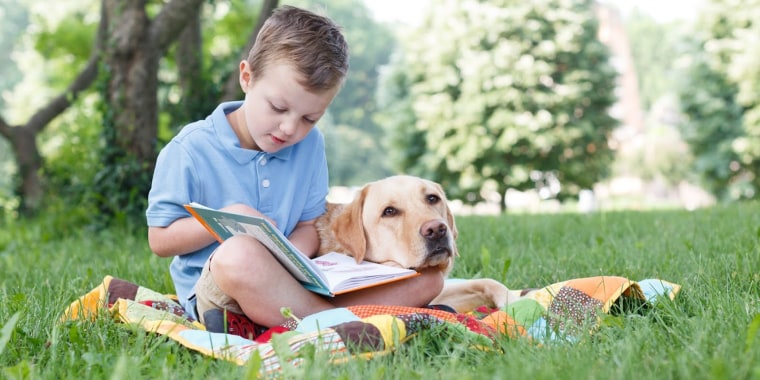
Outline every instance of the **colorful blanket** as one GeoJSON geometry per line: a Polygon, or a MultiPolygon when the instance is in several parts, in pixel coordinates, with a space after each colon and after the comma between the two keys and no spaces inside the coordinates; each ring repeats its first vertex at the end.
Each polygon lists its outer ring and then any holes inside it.
{"type": "Polygon", "coordinates": [[[663,280],[651,279],[635,282],[622,277],[604,276],[575,279],[554,284],[541,288],[522,290],[520,299],[501,310],[482,307],[472,313],[460,314],[433,308],[416,308],[396,306],[365,305],[334,309],[306,317],[293,329],[275,328],[253,340],[232,334],[208,332],[203,325],[189,317],[173,296],[159,293],[145,287],[107,275],[101,284],[72,303],[61,316],[61,322],[108,316],[119,322],[135,325],[148,332],[162,334],[191,349],[206,355],[244,365],[253,359],[259,361],[259,371],[265,375],[277,374],[285,365],[297,366],[304,360],[297,353],[306,346],[328,353],[334,363],[357,357],[370,357],[391,352],[420,331],[441,326],[457,328],[485,343],[503,334],[543,342],[560,339],[572,341],[582,334],[590,334],[598,327],[604,315],[619,312],[630,312],[650,306],[662,298],[673,300],[681,286],[663,280]]]}

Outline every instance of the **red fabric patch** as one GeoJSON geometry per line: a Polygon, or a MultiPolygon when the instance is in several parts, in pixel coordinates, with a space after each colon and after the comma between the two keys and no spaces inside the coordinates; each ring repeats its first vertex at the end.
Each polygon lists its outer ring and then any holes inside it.
{"type": "Polygon", "coordinates": [[[275,326],[265,331],[255,338],[255,341],[259,343],[264,343],[269,342],[273,334],[279,334],[290,331],[292,331],[287,328],[282,326],[275,326]]]}

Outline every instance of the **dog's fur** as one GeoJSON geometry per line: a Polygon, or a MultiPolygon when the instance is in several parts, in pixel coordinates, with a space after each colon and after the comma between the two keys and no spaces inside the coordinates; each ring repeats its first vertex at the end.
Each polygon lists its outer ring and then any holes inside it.
{"type": "MultiPolygon", "coordinates": [[[[366,184],[351,203],[345,204],[329,203],[327,212],[315,222],[320,238],[320,255],[333,251],[346,254],[355,258],[358,263],[365,260],[382,264],[416,269],[435,268],[447,274],[451,271],[458,252],[455,242],[457,233],[454,217],[448,206],[446,196],[441,186],[435,182],[412,176],[394,176],[366,184]]],[[[442,292],[430,303],[449,305],[459,312],[465,312],[482,305],[502,308],[514,296],[503,284],[491,279],[474,279],[446,283],[442,292]]]]}

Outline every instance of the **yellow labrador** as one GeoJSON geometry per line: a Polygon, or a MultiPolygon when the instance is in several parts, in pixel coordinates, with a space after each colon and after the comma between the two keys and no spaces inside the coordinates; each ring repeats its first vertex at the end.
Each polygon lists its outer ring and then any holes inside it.
{"type": "MultiPolygon", "coordinates": [[[[453,215],[449,209],[444,191],[439,184],[418,177],[402,175],[390,177],[369,183],[363,187],[353,201],[347,204],[328,204],[327,213],[318,219],[316,223],[321,242],[319,254],[333,251],[353,256],[358,263],[364,260],[395,266],[418,269],[430,267],[437,268],[447,274],[451,271],[458,252],[455,242],[457,231],[453,215]]],[[[442,292],[430,303],[447,305],[462,313],[482,305],[501,308],[507,304],[510,297],[517,296],[498,281],[490,279],[473,279],[446,283],[442,292]]]]}

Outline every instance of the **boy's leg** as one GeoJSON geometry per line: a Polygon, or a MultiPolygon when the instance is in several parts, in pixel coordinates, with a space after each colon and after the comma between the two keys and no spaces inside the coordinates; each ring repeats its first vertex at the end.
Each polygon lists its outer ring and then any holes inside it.
{"type": "MultiPolygon", "coordinates": [[[[274,257],[260,242],[250,236],[240,235],[227,240],[217,249],[209,263],[210,278],[218,289],[238,306],[242,312],[256,324],[269,327],[279,325],[286,321],[279,310],[283,307],[289,307],[295,316],[302,317],[335,307],[320,296],[305,289],[274,257]]],[[[200,302],[201,295],[199,301],[198,312],[202,314],[200,302]]]]}
{"type": "Polygon", "coordinates": [[[209,270],[209,266],[214,254],[212,255],[203,267],[202,273],[195,287],[196,299],[196,308],[198,313],[199,321],[205,325],[206,321],[204,315],[206,311],[214,309],[225,310],[238,314],[244,314],[243,311],[235,300],[231,298],[221,291],[211,277],[209,270]]]}
{"type": "Polygon", "coordinates": [[[282,324],[287,320],[280,313],[281,307],[289,307],[295,316],[301,318],[330,308],[364,304],[395,305],[420,307],[426,305],[442,291],[444,280],[444,274],[436,270],[426,270],[419,276],[402,281],[349,293],[327,300],[321,296],[307,290],[286,270],[262,244],[252,237],[241,235],[227,240],[216,250],[205,271],[206,277],[202,276],[203,282],[213,282],[213,287],[197,284],[198,312],[201,316],[208,307],[217,308],[226,307],[231,311],[239,310],[256,324],[269,327],[282,324]]]}

